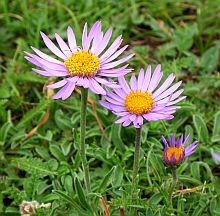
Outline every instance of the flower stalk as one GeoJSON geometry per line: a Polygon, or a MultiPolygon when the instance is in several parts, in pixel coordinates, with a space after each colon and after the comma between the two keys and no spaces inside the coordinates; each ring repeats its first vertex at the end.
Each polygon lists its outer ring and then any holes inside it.
{"type": "Polygon", "coordinates": [[[84,177],[85,185],[87,192],[90,192],[91,190],[90,183],[89,166],[88,162],[87,162],[85,144],[85,139],[86,121],[87,100],[88,94],[88,89],[82,88],[81,89],[81,111],[80,128],[80,154],[82,162],[82,165],[84,173],[84,177]]]}
{"type": "MultiPolygon", "coordinates": [[[[139,127],[141,128],[136,128],[136,132],[135,147],[134,157],[133,168],[132,186],[131,190],[132,198],[132,202],[135,202],[136,199],[138,199],[138,193],[137,189],[138,185],[138,173],[140,165],[139,166],[140,156],[141,139],[141,129],[143,128],[139,127]]],[[[129,215],[135,215],[134,211],[132,210],[130,212],[131,214],[129,215]]]]}
{"type": "Polygon", "coordinates": [[[178,181],[177,175],[177,171],[176,166],[172,166],[171,168],[172,176],[173,180],[170,192],[170,202],[172,209],[173,207],[173,197],[172,196],[175,189],[177,185],[178,181]]]}

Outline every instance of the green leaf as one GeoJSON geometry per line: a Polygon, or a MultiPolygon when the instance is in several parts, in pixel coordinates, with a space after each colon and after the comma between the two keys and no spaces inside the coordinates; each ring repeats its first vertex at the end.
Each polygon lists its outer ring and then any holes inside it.
{"type": "Polygon", "coordinates": [[[160,193],[155,193],[153,196],[152,195],[148,201],[150,204],[154,205],[158,205],[158,204],[163,198],[162,194],[160,193]]]}
{"type": "Polygon", "coordinates": [[[77,213],[79,213],[83,216],[88,216],[88,212],[82,208],[81,207],[73,198],[67,195],[62,191],[56,190],[54,190],[53,193],[57,195],[71,205],[73,205],[71,206],[79,212],[77,213]]]}
{"type": "Polygon", "coordinates": [[[67,156],[69,153],[71,149],[72,145],[73,144],[67,141],[65,141],[65,142],[61,144],[61,148],[64,155],[67,156]]]}
{"type": "Polygon", "coordinates": [[[42,181],[40,182],[39,182],[36,188],[37,190],[37,194],[39,195],[44,193],[45,191],[46,190],[51,187],[52,187],[52,185],[48,185],[47,182],[48,181],[42,181]]]}
{"type": "Polygon", "coordinates": [[[189,134],[190,134],[190,138],[188,142],[188,143],[192,143],[194,136],[193,138],[194,131],[192,126],[190,125],[186,125],[185,128],[185,137],[189,134]]]}
{"type": "Polygon", "coordinates": [[[35,149],[36,151],[43,159],[48,160],[50,159],[50,154],[48,153],[48,149],[44,147],[36,147],[35,149]]]}
{"type": "Polygon", "coordinates": [[[66,175],[64,181],[64,187],[66,191],[67,191],[69,195],[73,196],[74,194],[73,185],[73,181],[71,176],[70,175],[66,175]]]}
{"type": "Polygon", "coordinates": [[[112,174],[116,167],[114,165],[109,172],[105,175],[99,186],[98,191],[99,192],[103,192],[106,188],[110,179],[112,175],[112,174]]]}
{"type": "Polygon", "coordinates": [[[214,136],[220,135],[220,111],[216,113],[214,119],[213,133],[213,137],[214,136]]]}
{"type": "Polygon", "coordinates": [[[205,52],[202,56],[201,61],[201,65],[204,69],[205,71],[210,72],[216,69],[217,65],[218,65],[219,53],[219,47],[217,46],[213,47],[212,47],[205,52]]]}
{"type": "Polygon", "coordinates": [[[79,178],[75,177],[74,182],[76,192],[79,198],[79,202],[80,200],[81,205],[85,207],[91,211],[92,211],[90,206],[86,200],[85,194],[81,184],[78,179],[79,178]]]}
{"type": "Polygon", "coordinates": [[[61,162],[62,161],[66,161],[66,158],[60,149],[57,145],[53,145],[53,144],[49,146],[50,151],[55,158],[56,158],[61,162]]]}
{"type": "Polygon", "coordinates": [[[31,174],[34,173],[36,173],[39,177],[43,177],[49,175],[57,175],[57,172],[51,170],[49,167],[47,162],[43,162],[39,159],[35,158],[16,158],[12,159],[12,164],[16,165],[17,167],[26,171],[31,174]]]}
{"type": "Polygon", "coordinates": [[[111,128],[111,139],[114,145],[117,147],[123,152],[125,151],[125,147],[123,142],[121,138],[121,124],[113,124],[111,128]]]}
{"type": "Polygon", "coordinates": [[[199,139],[200,140],[205,143],[208,143],[209,137],[208,130],[204,121],[201,116],[197,115],[193,115],[193,122],[197,132],[199,139]]]}
{"type": "Polygon", "coordinates": [[[64,114],[62,110],[57,110],[55,113],[54,118],[55,116],[55,121],[58,127],[63,130],[63,129],[72,128],[71,120],[67,117],[68,116],[64,114]]]}
{"type": "Polygon", "coordinates": [[[5,143],[8,133],[12,127],[12,123],[11,122],[7,122],[4,124],[3,125],[0,130],[0,147],[2,144],[2,147],[5,143]]]}
{"type": "Polygon", "coordinates": [[[123,169],[118,165],[117,164],[114,172],[114,176],[112,181],[112,185],[115,187],[117,187],[121,185],[123,178],[123,169]]]}
{"type": "Polygon", "coordinates": [[[37,106],[30,110],[26,113],[25,114],[22,118],[21,120],[17,125],[17,127],[20,127],[24,126],[27,122],[31,121],[34,117],[38,115],[47,108],[48,105],[48,101],[46,100],[42,100],[41,102],[37,104],[37,106]]]}
{"type": "Polygon", "coordinates": [[[200,171],[200,164],[196,162],[195,162],[191,164],[191,173],[193,177],[194,178],[200,180],[201,176],[200,171]]]}

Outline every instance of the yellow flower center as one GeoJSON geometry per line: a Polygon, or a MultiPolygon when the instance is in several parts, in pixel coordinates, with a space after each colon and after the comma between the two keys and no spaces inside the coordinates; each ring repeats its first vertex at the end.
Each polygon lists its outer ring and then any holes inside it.
{"type": "Polygon", "coordinates": [[[127,110],[131,113],[138,115],[145,114],[152,110],[153,105],[154,103],[154,99],[153,101],[152,95],[147,92],[143,92],[135,91],[137,92],[131,91],[129,95],[126,96],[125,101],[125,106],[127,110]]]}
{"type": "Polygon", "coordinates": [[[178,147],[168,147],[167,151],[166,149],[166,154],[169,161],[170,161],[170,160],[172,156],[173,155],[174,155],[176,162],[180,162],[179,161],[183,153],[184,149],[182,145],[181,146],[177,148],[178,147]]]}
{"type": "Polygon", "coordinates": [[[65,67],[67,68],[70,75],[71,76],[77,76],[75,75],[82,77],[92,77],[96,76],[97,73],[100,68],[100,62],[98,57],[97,57],[93,54],[84,50],[80,51],[78,51],[78,52],[74,54],[66,60],[64,62],[65,67]]]}

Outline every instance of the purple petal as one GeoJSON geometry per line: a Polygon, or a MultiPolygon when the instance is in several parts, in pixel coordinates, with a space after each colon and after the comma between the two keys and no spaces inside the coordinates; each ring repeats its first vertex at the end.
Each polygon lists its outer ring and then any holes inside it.
{"type": "Polygon", "coordinates": [[[114,93],[108,91],[107,94],[107,95],[113,99],[118,101],[119,102],[124,103],[124,100],[120,97],[114,93]]]}
{"type": "Polygon", "coordinates": [[[182,81],[180,81],[178,82],[171,87],[169,88],[161,94],[153,99],[156,101],[158,101],[173,93],[177,88],[181,85],[182,81]]]}
{"type": "Polygon", "coordinates": [[[130,84],[131,90],[136,91],[137,89],[137,81],[135,75],[132,75],[131,79],[130,80],[130,84]]]}
{"type": "Polygon", "coordinates": [[[114,122],[117,124],[123,123],[124,121],[129,120],[128,116],[126,116],[128,115],[124,116],[114,122]]]}
{"type": "Polygon", "coordinates": [[[111,109],[116,112],[122,112],[127,111],[124,106],[118,105],[110,104],[111,109]]]}
{"type": "Polygon", "coordinates": [[[107,109],[112,110],[110,106],[110,103],[100,100],[98,100],[99,104],[103,106],[103,107],[107,109]]]}
{"type": "Polygon", "coordinates": [[[99,73],[119,73],[124,70],[125,70],[125,68],[130,64],[126,64],[126,65],[119,68],[113,69],[100,69],[99,73]]]}
{"type": "Polygon", "coordinates": [[[141,115],[148,121],[155,121],[165,119],[165,120],[169,120],[173,118],[174,116],[167,114],[152,113],[149,113],[141,115]]]}
{"type": "Polygon", "coordinates": [[[77,48],[75,36],[73,31],[71,27],[69,26],[67,29],[67,33],[68,43],[70,48],[73,53],[76,52],[77,48]]]}
{"type": "Polygon", "coordinates": [[[117,66],[127,61],[135,55],[133,54],[131,54],[119,60],[109,63],[102,65],[101,64],[101,69],[109,69],[117,66]]]}
{"type": "Polygon", "coordinates": [[[126,127],[127,126],[131,124],[131,121],[128,119],[126,120],[122,123],[122,126],[126,127]]]}
{"type": "Polygon", "coordinates": [[[144,70],[142,69],[141,68],[138,76],[138,80],[137,87],[139,91],[142,89],[142,85],[144,80],[144,70]]]}
{"type": "Polygon", "coordinates": [[[170,74],[168,77],[160,87],[161,88],[159,88],[153,93],[152,97],[154,98],[158,96],[159,95],[169,87],[175,78],[174,74],[170,74]]]}
{"type": "MultiPolygon", "coordinates": [[[[130,113],[125,111],[123,112],[118,112],[112,111],[112,113],[118,116],[123,116],[130,115],[130,113]]],[[[129,117],[129,119],[130,119],[130,118],[129,117]]]]}
{"type": "Polygon", "coordinates": [[[216,154],[218,153],[212,152],[214,153],[211,153],[214,158],[219,162],[220,162],[220,155],[216,154]]]}
{"type": "Polygon", "coordinates": [[[137,119],[137,123],[140,125],[144,124],[143,123],[143,117],[142,116],[138,116],[137,119]]]}
{"type": "Polygon", "coordinates": [[[165,148],[167,148],[169,146],[165,138],[163,137],[165,136],[162,136],[162,140],[164,144],[165,148]]]}
{"type": "Polygon", "coordinates": [[[32,57],[34,59],[40,63],[42,65],[48,67],[48,68],[53,70],[62,71],[67,73],[67,69],[65,68],[64,64],[62,65],[50,62],[41,58],[36,55],[33,54],[32,57]]]}
{"type": "Polygon", "coordinates": [[[129,45],[126,45],[120,49],[116,52],[109,58],[106,58],[103,62],[102,60],[102,64],[105,64],[114,60],[115,59],[125,51],[128,46],[129,45]]]}
{"type": "Polygon", "coordinates": [[[68,86],[68,85],[67,83],[64,87],[59,90],[56,94],[52,96],[52,99],[57,99],[62,98],[63,93],[64,93],[68,86]]]}
{"type": "Polygon", "coordinates": [[[131,89],[130,88],[125,79],[124,76],[122,76],[118,78],[119,83],[123,89],[127,94],[130,94],[131,89]]]}
{"type": "Polygon", "coordinates": [[[65,80],[62,80],[58,82],[48,85],[46,86],[49,88],[54,89],[59,88],[63,86],[68,82],[64,79],[65,80]]]}
{"type": "Polygon", "coordinates": [[[83,77],[79,77],[78,81],[76,82],[77,86],[83,86],[84,84],[84,78],[83,77]]]}
{"type": "Polygon", "coordinates": [[[184,89],[181,89],[172,94],[171,101],[172,101],[181,95],[184,91],[184,89]]]}
{"type": "Polygon", "coordinates": [[[182,142],[181,143],[182,138],[182,134],[181,136],[177,138],[176,145],[177,149],[178,148],[181,146],[182,142]]]}
{"type": "Polygon", "coordinates": [[[89,79],[85,78],[84,77],[84,82],[83,87],[85,88],[89,88],[90,86],[90,84],[89,79]]]}
{"type": "Polygon", "coordinates": [[[175,164],[176,163],[175,154],[173,154],[170,159],[170,163],[173,164],[175,164]]]}
{"type": "Polygon", "coordinates": [[[112,55],[118,48],[121,44],[122,42],[121,36],[122,38],[121,34],[120,36],[118,36],[112,44],[100,58],[101,63],[103,61],[112,55]]]}
{"type": "Polygon", "coordinates": [[[135,128],[140,128],[141,125],[139,123],[139,118],[138,120],[139,115],[133,122],[135,128]]]}
{"type": "Polygon", "coordinates": [[[149,65],[146,71],[145,77],[144,78],[142,87],[141,91],[144,92],[146,92],[148,88],[150,82],[151,76],[151,65],[149,65]]]}
{"type": "Polygon", "coordinates": [[[186,146],[185,153],[186,158],[187,157],[195,152],[195,148],[197,147],[197,143],[198,143],[196,140],[195,142],[187,147],[186,146]]]}
{"type": "Polygon", "coordinates": [[[58,76],[56,77],[63,76],[68,76],[69,75],[68,72],[63,71],[59,71],[51,69],[43,65],[41,67],[48,72],[53,76],[58,76]]]}
{"type": "Polygon", "coordinates": [[[170,102],[166,105],[169,106],[175,104],[185,99],[186,97],[187,96],[182,96],[184,97],[181,97],[176,100],[170,102]]]}
{"type": "Polygon", "coordinates": [[[126,94],[126,92],[122,89],[114,89],[115,93],[124,100],[125,100],[126,94]]]}
{"type": "Polygon", "coordinates": [[[122,106],[124,104],[122,103],[117,101],[107,96],[104,96],[105,99],[109,102],[113,104],[122,106]]]}
{"type": "Polygon", "coordinates": [[[62,100],[66,100],[72,93],[75,87],[75,83],[73,83],[69,82],[67,85],[67,87],[62,95],[62,100]]]}
{"type": "Polygon", "coordinates": [[[41,35],[45,44],[48,48],[49,50],[62,59],[64,59],[64,60],[68,58],[54,45],[54,43],[42,32],[40,32],[41,35]]]}
{"type": "Polygon", "coordinates": [[[42,67],[42,64],[37,61],[37,60],[27,56],[23,57],[28,61],[35,65],[39,67],[42,67]]]}
{"type": "Polygon", "coordinates": [[[99,26],[98,25],[94,33],[94,37],[92,43],[91,51],[94,55],[95,53],[99,47],[100,43],[101,40],[102,42],[103,36],[103,32],[101,30],[101,22],[99,26]]]}
{"type": "Polygon", "coordinates": [[[33,68],[32,69],[33,71],[41,75],[46,76],[48,77],[53,76],[53,75],[46,71],[40,70],[33,68]]]}
{"type": "Polygon", "coordinates": [[[42,58],[50,62],[52,62],[58,64],[63,65],[63,62],[60,61],[54,58],[53,58],[50,56],[37,49],[33,47],[30,48],[38,55],[42,58]]]}
{"type": "Polygon", "coordinates": [[[175,138],[174,133],[171,137],[171,138],[170,142],[171,140],[170,145],[174,147],[175,147],[175,138]]]}
{"type": "Polygon", "coordinates": [[[101,27],[101,21],[96,21],[91,28],[91,29],[88,35],[87,42],[90,48],[90,44],[92,40],[93,39],[96,32],[96,29],[101,27]]]}
{"type": "Polygon", "coordinates": [[[58,43],[60,48],[66,57],[68,58],[72,55],[72,51],[71,53],[70,49],[61,37],[56,33],[55,32],[55,37],[57,41],[57,43],[58,43]]]}
{"type": "Polygon", "coordinates": [[[182,144],[185,146],[186,146],[190,138],[190,132],[185,139],[184,143],[182,144]]]}
{"type": "Polygon", "coordinates": [[[99,47],[96,51],[96,52],[93,53],[97,56],[106,48],[106,47],[111,37],[112,33],[112,28],[109,28],[107,32],[105,34],[101,43],[99,47]]]}
{"type": "Polygon", "coordinates": [[[106,95],[106,91],[100,86],[96,80],[91,78],[90,80],[90,84],[92,85],[94,89],[96,89],[97,92],[99,92],[99,94],[106,95]]]}
{"type": "Polygon", "coordinates": [[[80,76],[76,76],[68,78],[67,77],[68,82],[71,82],[76,83],[78,81],[79,77],[80,76]]]}
{"type": "Polygon", "coordinates": [[[155,89],[158,83],[158,80],[160,80],[162,76],[162,72],[160,72],[161,68],[161,67],[160,63],[155,69],[149,84],[147,91],[150,93],[155,89]]]}
{"type": "Polygon", "coordinates": [[[135,114],[131,114],[129,118],[131,121],[135,121],[135,120],[138,116],[135,114]]]}
{"type": "Polygon", "coordinates": [[[87,23],[85,23],[82,36],[82,46],[84,50],[88,51],[89,47],[88,46],[89,44],[87,42],[87,23]]]}

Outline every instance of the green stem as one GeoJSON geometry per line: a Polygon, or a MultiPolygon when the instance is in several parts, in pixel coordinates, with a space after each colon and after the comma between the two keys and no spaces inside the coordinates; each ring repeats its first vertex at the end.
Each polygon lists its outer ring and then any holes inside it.
{"type": "Polygon", "coordinates": [[[173,200],[172,196],[173,192],[176,187],[178,180],[177,176],[177,172],[176,167],[172,167],[171,169],[173,180],[171,189],[170,194],[170,202],[172,209],[173,207],[173,200]]]}
{"type": "MultiPolygon", "coordinates": [[[[137,199],[138,199],[138,193],[137,189],[138,185],[138,178],[139,164],[140,153],[141,141],[141,126],[140,128],[136,128],[136,132],[135,147],[134,157],[133,168],[132,186],[132,192],[131,190],[132,200],[132,204],[135,204],[137,199]]],[[[136,215],[136,211],[133,209],[130,210],[130,215],[132,216],[136,215]]]]}
{"type": "Polygon", "coordinates": [[[173,181],[173,185],[176,185],[177,181],[177,173],[176,168],[172,168],[171,171],[172,171],[173,181]]]}
{"type": "Polygon", "coordinates": [[[81,111],[80,128],[80,154],[82,162],[82,166],[84,171],[84,179],[87,192],[91,192],[90,183],[89,169],[89,165],[87,161],[86,154],[85,143],[85,139],[86,121],[86,115],[87,105],[88,89],[82,88],[81,89],[81,111]]]}

